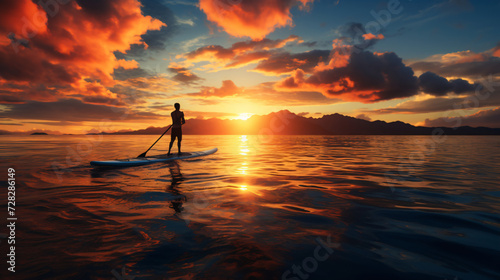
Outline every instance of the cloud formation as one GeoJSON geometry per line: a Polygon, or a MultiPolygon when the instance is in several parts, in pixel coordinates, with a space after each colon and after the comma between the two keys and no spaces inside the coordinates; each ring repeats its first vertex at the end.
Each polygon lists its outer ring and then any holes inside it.
{"type": "Polygon", "coordinates": [[[425,59],[409,64],[413,69],[424,72],[429,71],[433,72],[445,77],[466,77],[476,79],[482,76],[495,75],[500,74],[500,46],[497,45],[496,47],[481,53],[476,53],[469,50],[445,54],[431,56],[425,59]]]}
{"type": "Polygon", "coordinates": [[[170,72],[176,74],[171,78],[175,81],[185,84],[191,84],[199,81],[203,79],[193,73],[188,69],[184,67],[172,65],[168,69],[170,72]]]}
{"type": "Polygon", "coordinates": [[[73,122],[110,120],[117,121],[144,121],[154,119],[163,118],[163,116],[148,112],[135,112],[121,107],[101,105],[88,104],[76,99],[62,99],[54,102],[48,102],[30,101],[19,104],[9,104],[7,110],[0,113],[0,118],[21,119],[39,120],[58,121],[63,120],[73,122]]]}
{"type": "Polygon", "coordinates": [[[256,71],[264,72],[268,71],[275,74],[290,73],[290,76],[276,83],[276,89],[287,91],[317,91],[331,98],[338,98],[348,101],[356,101],[368,103],[414,96],[420,92],[424,92],[436,96],[443,96],[450,93],[462,94],[474,91],[477,84],[472,84],[463,79],[447,79],[432,72],[427,71],[417,78],[412,68],[404,64],[401,58],[392,52],[380,53],[374,53],[366,50],[385,37],[366,33],[362,25],[355,23],[351,23],[339,29],[340,38],[333,40],[332,48],[327,59],[323,56],[325,52],[317,51],[293,55],[287,54],[274,55],[262,62],[256,67],[256,71]]]}
{"type": "MultiPolygon", "coordinates": [[[[366,51],[352,53],[349,58],[338,67],[329,67],[314,72],[311,76],[306,76],[304,70],[296,70],[292,76],[281,81],[277,84],[277,88],[283,90],[316,90],[328,97],[340,98],[344,100],[365,102],[366,103],[392,99],[408,97],[414,95],[418,92],[417,80],[412,69],[404,64],[401,58],[394,53],[376,54],[366,51]]],[[[335,65],[335,61],[330,63],[330,65],[335,65]]]]}
{"type": "Polygon", "coordinates": [[[212,45],[204,46],[178,57],[180,58],[184,58],[186,63],[204,62],[205,61],[211,63],[205,68],[220,69],[237,68],[266,59],[272,55],[273,50],[282,48],[289,43],[302,41],[299,37],[294,35],[291,35],[285,39],[272,40],[267,38],[260,40],[251,40],[234,43],[231,47],[227,48],[219,45],[212,45]]]}
{"type": "Polygon", "coordinates": [[[219,97],[219,98],[238,95],[238,94],[242,92],[242,90],[238,87],[235,84],[232,80],[224,80],[221,87],[220,88],[214,87],[203,87],[201,91],[197,93],[192,93],[188,94],[189,96],[196,97],[202,97],[206,98],[215,97],[219,97]]]}
{"type": "Polygon", "coordinates": [[[459,94],[473,91],[477,85],[470,84],[468,81],[461,79],[454,79],[449,81],[445,78],[431,72],[425,72],[418,78],[418,82],[421,90],[427,93],[440,96],[452,92],[459,94]]]}
{"type": "Polygon", "coordinates": [[[238,37],[249,37],[253,39],[262,39],[277,28],[293,25],[292,17],[290,11],[292,7],[297,6],[301,9],[307,9],[309,4],[315,0],[255,0],[251,1],[235,0],[200,0],[199,7],[205,12],[208,20],[215,23],[230,35],[238,37]]]}
{"type": "Polygon", "coordinates": [[[490,93],[482,91],[478,97],[474,95],[467,95],[458,97],[440,96],[427,98],[423,100],[411,100],[403,102],[393,107],[379,109],[375,110],[365,111],[374,114],[412,114],[441,112],[457,110],[463,110],[477,108],[496,106],[500,106],[500,95],[498,91],[494,91],[490,93]]]}
{"type": "Polygon", "coordinates": [[[342,43],[345,46],[351,46],[355,51],[359,51],[367,49],[371,47],[381,40],[385,38],[383,34],[377,34],[377,35],[367,32],[365,25],[358,22],[353,22],[342,25],[336,31],[338,35],[338,41],[342,43]]]}
{"type": "Polygon", "coordinates": [[[181,30],[180,22],[171,9],[163,1],[153,0],[140,0],[142,7],[141,5],[142,14],[159,20],[165,24],[159,29],[149,30],[141,36],[143,44],[132,44],[130,50],[126,51],[126,56],[134,58],[146,55],[148,51],[160,51],[165,49],[171,38],[181,30]]]}
{"type": "Polygon", "coordinates": [[[312,72],[317,65],[322,62],[324,63],[329,60],[330,50],[313,50],[306,52],[293,54],[288,52],[282,52],[274,54],[259,63],[254,70],[254,71],[268,75],[280,75],[287,74],[299,69],[307,73],[312,72]]]}
{"type": "MultiPolygon", "coordinates": [[[[10,38],[11,42],[0,41],[0,76],[14,86],[59,88],[55,93],[62,98],[66,95],[101,95],[109,97],[110,93],[103,89],[114,84],[112,73],[116,67],[132,68],[138,65],[135,61],[117,60],[114,51],[126,52],[132,44],[145,44],[140,36],[150,30],[160,29],[164,25],[161,21],[142,15],[141,4],[136,0],[125,0],[118,3],[110,0],[72,1],[54,6],[46,5],[46,11],[29,0],[20,0],[8,2],[6,9],[0,9],[1,26],[0,37],[10,38]],[[95,91],[96,83],[100,84],[103,90],[95,91]],[[14,11],[15,17],[10,14],[14,11]]],[[[37,94],[22,97],[26,99],[45,100],[37,94]]]]}
{"type": "Polygon", "coordinates": [[[430,127],[451,127],[462,126],[481,127],[485,127],[500,128],[500,107],[489,110],[483,110],[473,114],[467,116],[461,117],[445,117],[434,119],[426,119],[423,125],[430,127]]]}

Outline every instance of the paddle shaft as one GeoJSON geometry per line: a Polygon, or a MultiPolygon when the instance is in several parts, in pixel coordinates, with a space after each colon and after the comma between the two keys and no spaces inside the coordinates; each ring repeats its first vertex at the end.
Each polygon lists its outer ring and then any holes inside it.
{"type": "Polygon", "coordinates": [[[143,152],[145,153],[139,155],[138,158],[143,157],[145,157],[146,153],[162,138],[169,130],[172,126],[172,124],[153,144],[153,145],[146,150],[146,152],[143,152]]]}

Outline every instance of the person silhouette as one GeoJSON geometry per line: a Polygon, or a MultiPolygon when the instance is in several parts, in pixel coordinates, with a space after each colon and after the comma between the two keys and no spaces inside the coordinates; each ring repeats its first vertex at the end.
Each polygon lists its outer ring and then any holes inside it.
{"type": "Polygon", "coordinates": [[[180,111],[180,106],[179,102],[174,104],[175,109],[176,110],[171,113],[172,122],[171,139],[169,146],[169,150],[167,155],[171,155],[171,149],[176,138],[177,138],[178,154],[181,154],[182,129],[182,125],[185,124],[184,112],[180,111]]]}

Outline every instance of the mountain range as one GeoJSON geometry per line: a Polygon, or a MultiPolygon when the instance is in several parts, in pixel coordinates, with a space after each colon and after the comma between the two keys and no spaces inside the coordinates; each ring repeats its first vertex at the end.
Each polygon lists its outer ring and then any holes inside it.
{"type": "MultiPolygon", "coordinates": [[[[474,127],[465,126],[452,128],[453,127],[443,127],[439,128],[415,126],[399,121],[392,122],[378,121],[369,121],[339,114],[324,115],[320,118],[305,117],[297,115],[286,110],[280,111],[261,116],[254,115],[247,120],[226,120],[213,118],[211,119],[188,119],[183,127],[183,134],[206,135],[263,135],[267,134],[278,135],[431,135],[434,133],[442,133],[448,135],[500,135],[500,128],[474,127]]],[[[129,131],[123,131],[103,134],[133,135],[162,134],[168,127],[168,125],[164,127],[149,127],[145,129],[129,131]]]]}

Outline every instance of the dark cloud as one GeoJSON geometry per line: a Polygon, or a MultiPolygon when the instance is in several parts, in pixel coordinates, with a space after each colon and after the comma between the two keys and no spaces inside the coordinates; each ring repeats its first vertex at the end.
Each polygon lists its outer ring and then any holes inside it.
{"type": "Polygon", "coordinates": [[[301,46],[303,46],[311,48],[316,46],[318,42],[316,41],[311,41],[309,42],[302,42],[298,44],[301,46]]]}
{"type": "Polygon", "coordinates": [[[418,92],[417,78],[411,68],[404,65],[401,58],[394,53],[374,54],[367,51],[355,52],[351,54],[347,65],[319,71],[317,71],[307,78],[299,71],[293,76],[284,80],[278,84],[278,88],[287,89],[306,89],[321,91],[325,96],[341,98],[346,100],[366,102],[372,102],[408,97],[414,95],[418,92]]]}
{"type": "Polygon", "coordinates": [[[85,96],[81,99],[86,103],[97,104],[106,104],[114,106],[126,106],[126,104],[118,99],[104,96],[85,96]]]}
{"type": "Polygon", "coordinates": [[[486,76],[491,75],[495,75],[500,73],[500,58],[492,57],[485,61],[481,61],[461,62],[450,64],[439,62],[430,62],[424,61],[420,62],[416,62],[410,65],[413,69],[423,71],[431,71],[440,75],[451,77],[449,76],[473,77],[486,76]]]}
{"type": "Polygon", "coordinates": [[[156,119],[164,117],[153,113],[145,112],[134,112],[122,107],[88,104],[76,99],[63,99],[52,102],[47,102],[31,101],[19,104],[11,104],[7,105],[7,110],[0,112],[0,118],[21,119],[79,122],[84,121],[99,121],[103,120],[122,121],[144,121],[152,119],[156,119]]]}
{"type": "Polygon", "coordinates": [[[21,55],[17,55],[8,49],[0,50],[0,77],[10,81],[28,81],[32,83],[44,83],[48,85],[53,85],[63,83],[73,83],[79,79],[79,74],[68,69],[62,65],[50,62],[49,59],[45,59],[35,52],[26,51],[21,55]]]}
{"type": "MultiPolygon", "coordinates": [[[[366,95],[366,97],[374,97],[378,100],[386,100],[411,96],[415,94],[417,90],[416,81],[417,80],[412,69],[404,65],[401,58],[394,53],[385,53],[381,55],[375,55],[367,51],[359,53],[353,53],[349,64],[346,68],[348,77],[355,83],[357,91],[374,91],[366,95]]],[[[310,80],[314,81],[314,77],[310,80]]]]}
{"type": "Polygon", "coordinates": [[[467,92],[471,92],[475,90],[479,85],[477,84],[471,84],[467,81],[462,79],[454,79],[449,81],[452,86],[452,91],[455,93],[459,94],[467,92]]]}
{"type": "Polygon", "coordinates": [[[193,73],[188,69],[184,67],[169,67],[168,69],[170,72],[175,74],[172,79],[176,81],[180,82],[184,84],[190,84],[203,80],[202,78],[198,76],[193,73]]]}
{"type": "Polygon", "coordinates": [[[174,108],[173,104],[166,105],[166,104],[160,102],[156,102],[152,105],[151,105],[147,107],[153,109],[158,110],[173,111],[174,109],[174,108]]]}
{"type": "Polygon", "coordinates": [[[147,71],[142,68],[139,67],[131,69],[124,69],[123,67],[119,67],[115,69],[114,68],[113,77],[116,80],[124,80],[136,78],[141,77],[151,76],[151,74],[147,71]]]}
{"type": "Polygon", "coordinates": [[[23,103],[24,101],[25,100],[17,96],[11,95],[0,95],[0,104],[17,103],[23,103]]]}
{"type": "Polygon", "coordinates": [[[394,107],[380,109],[368,111],[367,112],[375,114],[379,114],[420,113],[426,113],[441,112],[455,110],[460,110],[474,108],[478,108],[496,106],[500,106],[500,92],[496,91],[488,92],[487,89],[483,89],[476,94],[462,97],[438,97],[421,100],[412,100],[401,103],[394,107]]]}
{"type": "Polygon", "coordinates": [[[462,126],[479,127],[483,127],[500,128],[500,107],[489,110],[480,111],[471,115],[466,116],[462,117],[445,117],[434,119],[426,119],[423,125],[430,127],[449,127],[462,126]]]}
{"type": "Polygon", "coordinates": [[[431,72],[425,72],[418,78],[418,82],[420,87],[423,92],[434,95],[440,96],[453,92],[458,94],[466,92],[472,92],[477,85],[470,84],[469,82],[462,79],[456,79],[448,81],[447,79],[436,74],[431,72]]]}
{"type": "Polygon", "coordinates": [[[425,72],[418,78],[419,84],[422,90],[427,93],[437,95],[445,95],[452,90],[452,86],[447,79],[437,75],[431,72],[425,72]]]}
{"type": "Polygon", "coordinates": [[[113,24],[113,19],[109,16],[117,13],[116,7],[113,4],[114,1],[110,0],[76,0],[77,4],[81,7],[81,9],[87,16],[91,17],[95,20],[100,24],[105,25],[113,24]]]}
{"type": "Polygon", "coordinates": [[[330,50],[314,50],[306,52],[294,54],[286,52],[277,53],[272,55],[267,59],[262,61],[258,64],[254,70],[260,72],[271,74],[280,74],[289,73],[297,69],[300,69],[307,73],[310,73],[318,63],[323,62],[325,63],[329,61],[330,50]]]}
{"type": "Polygon", "coordinates": [[[454,109],[454,105],[461,104],[464,102],[465,98],[453,98],[437,97],[419,101],[414,100],[401,103],[394,107],[380,109],[369,111],[370,113],[381,114],[387,114],[396,113],[394,114],[403,113],[426,113],[446,111],[454,109]]]}
{"type": "Polygon", "coordinates": [[[413,62],[410,66],[416,70],[421,71],[430,71],[446,77],[462,77],[477,78],[483,76],[495,75],[500,74],[500,42],[498,45],[489,50],[483,51],[485,52],[476,53],[469,50],[441,55],[435,55],[421,61],[413,62]]]}
{"type": "Polygon", "coordinates": [[[0,122],[0,125],[4,125],[15,126],[24,126],[24,124],[20,123],[12,123],[4,122],[0,122]]]}
{"type": "Polygon", "coordinates": [[[79,122],[63,121],[23,121],[24,124],[36,124],[40,125],[41,124],[51,126],[71,126],[80,125],[83,123],[79,122]]]}

